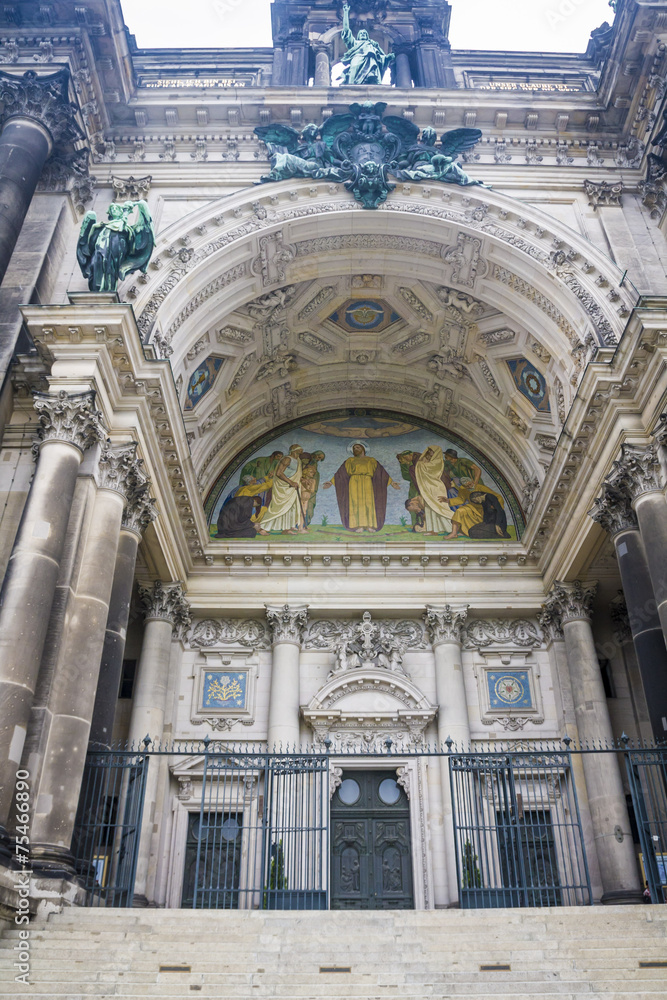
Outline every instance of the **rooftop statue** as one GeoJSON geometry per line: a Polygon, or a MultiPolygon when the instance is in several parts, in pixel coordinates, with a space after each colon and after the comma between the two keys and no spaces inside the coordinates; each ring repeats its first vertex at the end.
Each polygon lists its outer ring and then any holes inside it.
{"type": "Polygon", "coordinates": [[[401,181],[429,181],[470,185],[483,184],[469,177],[455,160],[458,154],[472,148],[482,136],[479,129],[461,128],[444,133],[438,142],[436,131],[430,127],[422,129],[400,116],[384,116],[386,102],[368,102],[350,104],[349,113],[333,115],[321,125],[308,124],[300,133],[290,126],[279,124],[256,127],[255,132],[266,144],[272,169],[259,182],[279,181],[297,177],[332,180],[343,183],[364,208],[376,209],[396,186],[389,179],[390,175],[401,181]]]}
{"type": "Polygon", "coordinates": [[[342,58],[344,66],[342,85],[381,85],[386,71],[393,63],[395,59],[395,54],[385,54],[379,43],[370,38],[367,30],[363,29],[358,32],[356,39],[350,29],[349,20],[350,5],[343,4],[343,25],[341,36],[346,47],[346,51],[342,58]]]}
{"type": "Polygon", "coordinates": [[[118,282],[134,271],[140,270],[145,273],[155,245],[155,235],[147,203],[142,200],[136,202],[114,203],[109,206],[106,220],[98,222],[96,212],[88,211],[83,220],[77,246],[77,259],[83,275],[88,279],[89,290],[97,292],[116,292],[118,282]],[[130,217],[136,209],[136,222],[130,222],[130,217]]]}

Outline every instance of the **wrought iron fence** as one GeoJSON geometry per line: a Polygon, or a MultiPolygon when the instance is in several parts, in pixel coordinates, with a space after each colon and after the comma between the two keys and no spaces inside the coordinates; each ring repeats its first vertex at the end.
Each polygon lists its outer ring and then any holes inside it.
{"type": "Polygon", "coordinates": [[[625,738],[615,747],[574,747],[567,738],[562,744],[491,746],[460,753],[449,740],[445,747],[398,748],[390,742],[361,751],[351,746],[311,748],[288,753],[233,747],[208,739],[196,744],[161,747],[147,743],[141,748],[95,750],[88,755],[73,844],[77,867],[90,906],[132,906],[147,774],[166,755],[174,765],[195,761],[195,809],[189,812],[181,905],[194,908],[325,909],[330,905],[329,765],[359,767],[362,756],[370,767],[422,757],[448,759],[460,906],[467,907],[587,905],[593,901],[572,761],[575,754],[602,753],[624,758],[650,903],[665,903],[663,888],[667,883],[667,749],[632,746],[625,738]]]}
{"type": "Polygon", "coordinates": [[[577,905],[593,903],[575,784],[572,779],[571,758],[569,752],[531,753],[487,753],[454,754],[449,759],[460,906],[464,908],[577,905]]]}

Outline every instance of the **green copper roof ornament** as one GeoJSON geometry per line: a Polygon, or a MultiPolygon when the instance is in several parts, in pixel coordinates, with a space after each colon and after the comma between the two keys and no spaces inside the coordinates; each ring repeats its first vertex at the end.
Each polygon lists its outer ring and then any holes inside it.
{"type": "Polygon", "coordinates": [[[384,116],[387,103],[368,101],[349,105],[349,113],[333,115],[320,125],[307,124],[300,133],[290,126],[279,124],[257,127],[254,131],[266,143],[272,170],[260,178],[260,183],[296,178],[325,179],[341,182],[366,209],[376,209],[396,186],[389,178],[405,182],[423,181],[488,186],[469,177],[455,160],[458,155],[474,146],[483,135],[479,129],[461,128],[444,133],[438,142],[437,134],[431,126],[422,129],[400,116],[384,116]]]}
{"type": "Polygon", "coordinates": [[[395,60],[395,54],[385,54],[379,43],[371,39],[367,30],[363,29],[358,32],[356,39],[350,29],[349,18],[350,8],[349,4],[343,4],[343,27],[341,33],[342,40],[346,46],[346,51],[342,57],[343,69],[342,85],[381,85],[386,72],[395,60]]]}
{"type": "Polygon", "coordinates": [[[115,292],[119,281],[134,271],[140,270],[145,273],[155,245],[155,236],[151,217],[146,200],[110,204],[106,220],[98,221],[95,211],[88,211],[83,219],[77,246],[77,259],[83,276],[88,279],[89,290],[96,292],[115,292]],[[129,221],[136,209],[136,217],[134,222],[129,221]]]}

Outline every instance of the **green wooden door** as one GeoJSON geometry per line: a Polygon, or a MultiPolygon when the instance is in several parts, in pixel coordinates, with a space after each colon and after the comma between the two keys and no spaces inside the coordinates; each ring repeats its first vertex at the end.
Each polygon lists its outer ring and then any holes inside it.
{"type": "Polygon", "coordinates": [[[361,909],[414,908],[410,835],[409,803],[404,791],[397,783],[394,772],[384,770],[372,771],[348,771],[343,773],[342,782],[332,798],[331,809],[332,853],[331,876],[331,909],[361,909]]]}

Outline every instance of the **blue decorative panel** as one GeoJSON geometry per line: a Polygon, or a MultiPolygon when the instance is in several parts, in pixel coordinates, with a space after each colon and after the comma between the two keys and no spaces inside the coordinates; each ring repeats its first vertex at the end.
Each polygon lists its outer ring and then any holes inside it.
{"type": "Polygon", "coordinates": [[[186,411],[192,410],[208,391],[212,388],[220,368],[223,364],[224,359],[216,357],[209,357],[196,368],[189,378],[187,386],[187,394],[184,409],[186,411]]]}
{"type": "Polygon", "coordinates": [[[380,332],[400,320],[402,317],[381,300],[367,299],[350,299],[329,316],[329,320],[346,332],[351,333],[369,331],[380,332]]]}
{"type": "Polygon", "coordinates": [[[518,708],[529,709],[533,708],[528,671],[487,671],[487,678],[490,709],[514,709],[518,708]]]}
{"type": "Polygon", "coordinates": [[[539,412],[550,412],[550,407],[547,383],[543,375],[531,362],[524,358],[507,359],[507,364],[518,389],[533,405],[539,412]]]}
{"type": "Polygon", "coordinates": [[[202,708],[207,709],[242,709],[246,708],[247,682],[247,672],[212,671],[205,674],[203,691],[202,708]]]}

